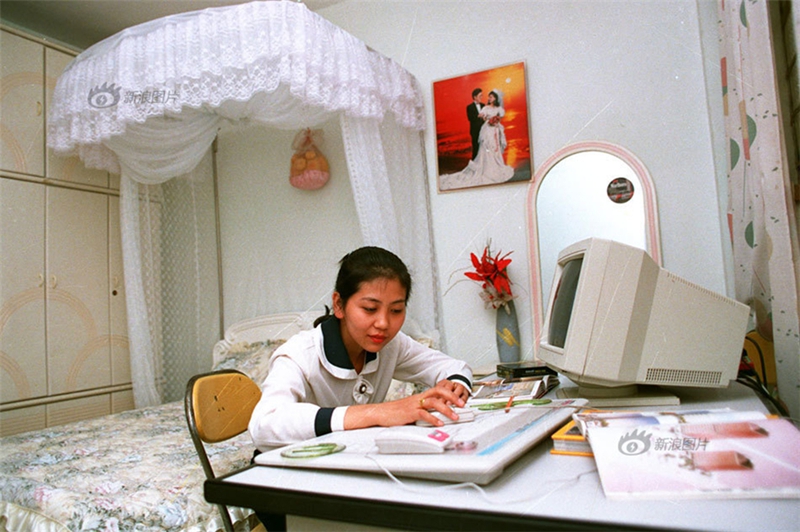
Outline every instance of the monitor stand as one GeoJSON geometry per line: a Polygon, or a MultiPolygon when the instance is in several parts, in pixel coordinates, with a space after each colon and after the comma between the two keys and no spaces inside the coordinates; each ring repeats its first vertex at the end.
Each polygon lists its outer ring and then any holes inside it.
{"type": "Polygon", "coordinates": [[[657,386],[633,385],[618,387],[609,387],[585,385],[580,385],[576,387],[567,387],[559,388],[556,393],[557,397],[563,399],[569,399],[584,398],[588,400],[587,408],[606,408],[675,405],[680,405],[680,399],[674,394],[657,386]]]}

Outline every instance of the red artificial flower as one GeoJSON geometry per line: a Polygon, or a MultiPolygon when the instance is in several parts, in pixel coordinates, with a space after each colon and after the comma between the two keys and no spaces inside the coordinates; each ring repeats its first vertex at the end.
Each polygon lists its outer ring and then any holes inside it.
{"type": "Polygon", "coordinates": [[[465,271],[465,276],[472,280],[480,282],[483,290],[481,296],[487,307],[497,308],[504,305],[514,297],[511,288],[511,283],[506,269],[512,261],[509,257],[510,252],[502,256],[502,252],[492,255],[489,244],[484,249],[480,259],[473,253],[469,254],[475,271],[465,271]]]}

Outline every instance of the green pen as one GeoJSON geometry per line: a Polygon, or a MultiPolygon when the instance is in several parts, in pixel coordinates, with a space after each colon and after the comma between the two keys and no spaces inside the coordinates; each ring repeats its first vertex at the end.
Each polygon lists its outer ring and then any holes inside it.
{"type": "Polygon", "coordinates": [[[541,406],[553,402],[549,399],[527,399],[512,401],[510,405],[505,402],[494,402],[476,406],[476,408],[481,411],[490,411],[499,410],[516,406],[523,405],[541,406]]]}

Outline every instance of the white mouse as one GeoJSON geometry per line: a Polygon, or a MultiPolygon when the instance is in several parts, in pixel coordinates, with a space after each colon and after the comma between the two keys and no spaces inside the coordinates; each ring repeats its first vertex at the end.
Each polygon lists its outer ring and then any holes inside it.
{"type": "Polygon", "coordinates": [[[411,426],[389,428],[379,433],[375,440],[380,454],[426,454],[443,453],[452,440],[451,435],[439,429],[429,430],[411,426]]]}
{"type": "MultiPolygon", "coordinates": [[[[475,412],[469,407],[451,407],[454,412],[458,415],[458,419],[454,420],[450,418],[438,411],[431,411],[430,413],[435,417],[443,421],[445,425],[450,424],[457,423],[470,422],[474,420],[475,416],[475,412]]],[[[434,425],[424,420],[416,420],[416,425],[429,427],[434,425]]]]}

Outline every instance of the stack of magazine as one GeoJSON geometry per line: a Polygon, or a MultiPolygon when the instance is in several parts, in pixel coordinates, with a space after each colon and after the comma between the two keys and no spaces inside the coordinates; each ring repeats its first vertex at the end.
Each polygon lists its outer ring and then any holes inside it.
{"type": "Polygon", "coordinates": [[[721,409],[660,412],[592,412],[573,414],[573,421],[590,445],[605,494],[609,499],[704,498],[800,498],[800,431],[790,420],[776,418],[760,412],[721,409]]]}
{"type": "Polygon", "coordinates": [[[579,426],[573,419],[552,435],[553,445],[551,450],[551,454],[563,455],[592,457],[593,455],[590,444],[581,431],[579,426]]]}

